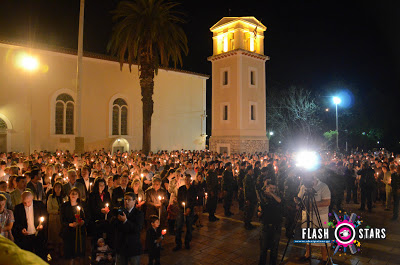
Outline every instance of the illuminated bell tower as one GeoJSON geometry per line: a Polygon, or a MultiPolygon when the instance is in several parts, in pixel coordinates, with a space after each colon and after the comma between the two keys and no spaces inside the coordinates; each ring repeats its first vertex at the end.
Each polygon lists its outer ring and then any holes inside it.
{"type": "Polygon", "coordinates": [[[212,130],[210,140],[210,150],[229,154],[247,152],[263,152],[268,151],[269,146],[266,134],[266,87],[265,62],[270,58],[264,55],[264,32],[267,28],[254,17],[225,17],[209,29],[213,34],[213,55],[207,59],[212,62],[212,130]]]}

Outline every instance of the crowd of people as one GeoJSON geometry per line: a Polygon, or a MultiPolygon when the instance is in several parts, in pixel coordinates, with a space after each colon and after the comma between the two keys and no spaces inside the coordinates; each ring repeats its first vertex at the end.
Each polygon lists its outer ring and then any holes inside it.
{"type": "MultiPolygon", "coordinates": [[[[222,203],[225,216],[242,215],[244,228],[250,230],[254,228],[252,221],[256,214],[262,224],[260,242],[260,264],[267,264],[267,250],[271,251],[269,264],[277,264],[279,242],[283,225],[286,227],[286,236],[291,238],[295,221],[295,216],[304,191],[305,174],[309,176],[321,218],[327,218],[329,211],[342,209],[344,203],[360,203],[360,210],[372,211],[381,202],[386,211],[393,210],[393,220],[398,220],[400,173],[399,158],[385,151],[363,153],[359,152],[344,154],[325,152],[320,154],[320,168],[312,173],[301,173],[296,165],[295,154],[279,154],[267,153],[226,155],[208,151],[162,151],[146,155],[140,152],[117,152],[113,154],[104,150],[97,150],[78,155],[65,151],[58,150],[54,152],[39,151],[27,156],[21,153],[0,153],[0,231],[2,236],[14,242],[21,248],[33,252],[46,261],[50,252],[53,258],[62,258],[74,263],[84,263],[88,248],[92,249],[90,256],[92,264],[140,264],[141,254],[146,250],[149,256],[149,264],[160,264],[160,255],[162,243],[165,233],[175,237],[175,246],[172,251],[180,251],[183,247],[189,250],[194,226],[200,229],[204,223],[204,212],[208,212],[208,222],[216,222],[220,220],[215,214],[218,203],[222,203]],[[240,212],[232,213],[232,201],[238,202],[240,212]],[[185,235],[182,243],[183,231],[185,235]]],[[[304,259],[310,259],[310,249],[306,248],[304,259]]],[[[327,252],[322,248],[322,260],[327,260],[327,252]]]]}

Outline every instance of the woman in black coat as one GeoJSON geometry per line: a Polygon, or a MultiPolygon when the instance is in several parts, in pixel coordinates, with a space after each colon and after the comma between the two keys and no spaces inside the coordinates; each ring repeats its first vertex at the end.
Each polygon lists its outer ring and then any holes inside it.
{"type": "Polygon", "coordinates": [[[78,188],[75,187],[70,190],[69,195],[69,201],[62,204],[61,208],[61,212],[62,236],[64,243],[64,257],[72,262],[73,264],[74,260],[81,264],[84,264],[84,259],[86,247],[85,241],[86,243],[85,211],[83,210],[83,206],[80,202],[80,192],[78,188]]]}
{"type": "MultiPolygon", "coordinates": [[[[107,219],[110,219],[109,213],[111,205],[111,200],[109,192],[107,190],[106,181],[101,178],[96,178],[92,191],[89,197],[88,203],[90,215],[89,230],[93,240],[93,247],[95,247],[97,242],[98,238],[103,237],[103,233],[108,233],[109,229],[109,223],[107,219]]],[[[110,244],[109,240],[106,239],[108,244],[110,244]]]]}

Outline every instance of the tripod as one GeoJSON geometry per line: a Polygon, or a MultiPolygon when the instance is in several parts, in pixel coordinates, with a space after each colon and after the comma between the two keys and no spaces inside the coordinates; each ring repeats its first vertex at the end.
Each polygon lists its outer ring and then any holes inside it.
{"type": "MultiPolygon", "coordinates": [[[[322,223],[320,216],[315,199],[315,190],[312,188],[306,188],[305,192],[302,197],[300,201],[300,207],[297,211],[293,226],[291,230],[291,236],[288,240],[281,260],[281,265],[284,259],[291,240],[292,240],[295,230],[305,223],[307,228],[323,228],[322,223]],[[299,221],[302,217],[302,213],[303,209],[306,213],[306,221],[301,223],[299,221]],[[315,215],[318,224],[315,224],[313,221],[315,215]]],[[[334,265],[331,257],[329,253],[329,249],[327,243],[325,243],[325,247],[328,255],[328,259],[326,265],[330,264],[334,265]]],[[[307,243],[309,246],[310,253],[309,264],[311,265],[311,256],[312,252],[311,243],[307,243]]]]}

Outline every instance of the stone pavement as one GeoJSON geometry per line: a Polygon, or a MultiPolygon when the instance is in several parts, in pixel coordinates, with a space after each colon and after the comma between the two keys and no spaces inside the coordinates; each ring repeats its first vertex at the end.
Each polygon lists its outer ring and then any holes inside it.
{"type": "MultiPolygon", "coordinates": [[[[235,202],[232,212],[236,214],[231,218],[224,218],[222,204],[218,204],[217,216],[222,220],[212,223],[208,222],[207,213],[203,217],[203,222],[204,227],[194,229],[190,250],[183,249],[177,252],[173,252],[172,249],[175,245],[173,236],[167,235],[163,243],[163,247],[161,259],[161,264],[165,265],[172,264],[181,265],[193,264],[212,265],[258,264],[259,250],[259,224],[256,223],[257,229],[250,231],[245,230],[241,221],[242,215],[237,208],[235,202]]],[[[378,204],[372,213],[358,211],[359,205],[351,204],[345,204],[344,206],[348,212],[354,212],[363,217],[364,223],[373,227],[385,227],[387,236],[386,240],[364,240],[361,242],[362,246],[362,252],[354,255],[345,255],[339,256],[337,253],[333,258],[334,264],[353,264],[351,265],[376,264],[389,265],[400,264],[400,230],[399,221],[394,222],[390,220],[392,214],[383,210],[382,204],[378,204]]],[[[297,258],[304,254],[304,244],[291,244],[283,264],[291,265],[296,264],[309,264],[308,262],[304,263],[296,262],[297,258]]],[[[313,248],[313,257],[312,264],[321,264],[318,259],[321,255],[317,248],[313,248]]],[[[280,259],[287,242],[283,232],[279,249],[280,259]]],[[[142,255],[141,264],[147,264],[148,260],[147,255],[142,255]]]]}

